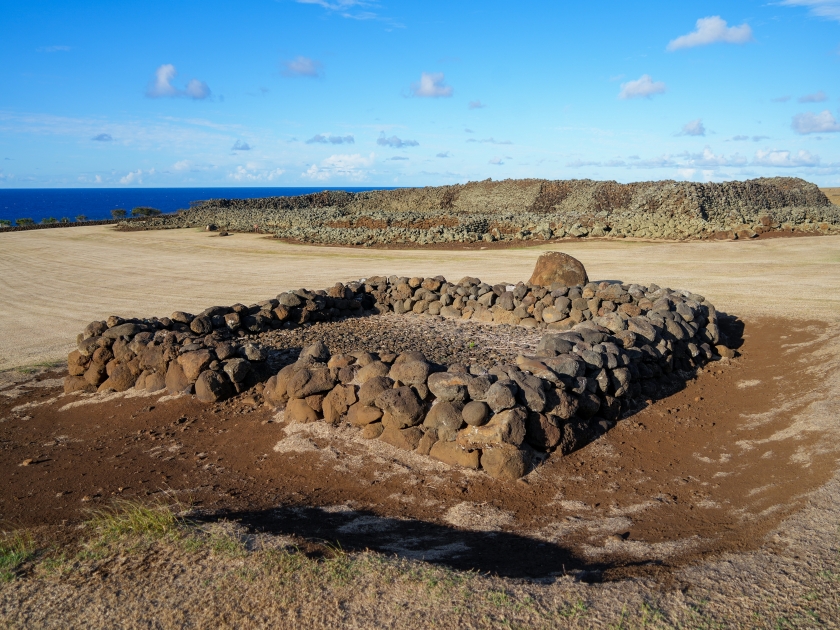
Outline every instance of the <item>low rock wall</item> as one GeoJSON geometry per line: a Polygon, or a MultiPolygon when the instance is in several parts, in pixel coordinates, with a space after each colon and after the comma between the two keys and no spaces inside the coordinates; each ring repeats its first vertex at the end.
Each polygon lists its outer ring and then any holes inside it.
{"type": "Polygon", "coordinates": [[[597,437],[646,398],[659,396],[667,379],[691,377],[697,367],[720,355],[733,356],[721,335],[716,309],[700,295],[658,287],[604,282],[573,286],[557,284],[547,287],[526,283],[489,285],[469,276],[454,284],[443,278],[414,278],[378,276],[318,291],[299,289],[253,305],[213,306],[196,315],[176,311],[170,317],[127,320],[114,316],[90,323],[78,337],[78,348],[69,354],[65,392],[124,391],[130,389],[194,393],[202,402],[215,403],[248,390],[271,406],[283,407],[288,422],[346,422],[359,428],[364,435],[450,463],[511,480],[520,477],[549,453],[567,454],[597,437]],[[322,342],[304,348],[296,362],[281,367],[266,341],[271,330],[387,313],[455,318],[478,323],[529,327],[545,330],[534,356],[519,355],[514,364],[496,365],[487,370],[476,365],[441,365],[432,363],[421,353],[375,354],[364,348],[350,354],[332,354],[322,342]]]}

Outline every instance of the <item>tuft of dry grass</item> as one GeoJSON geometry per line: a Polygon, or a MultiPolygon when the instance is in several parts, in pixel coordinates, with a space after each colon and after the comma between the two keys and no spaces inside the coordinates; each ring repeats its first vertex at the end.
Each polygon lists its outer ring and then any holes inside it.
{"type": "Polygon", "coordinates": [[[33,556],[35,548],[32,536],[26,531],[17,530],[17,531],[0,533],[0,583],[12,581],[17,577],[20,567],[33,556]]]}

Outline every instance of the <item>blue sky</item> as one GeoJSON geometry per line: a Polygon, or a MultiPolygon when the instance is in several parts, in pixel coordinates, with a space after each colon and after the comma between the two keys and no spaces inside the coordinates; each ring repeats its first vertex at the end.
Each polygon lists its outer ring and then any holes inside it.
{"type": "Polygon", "coordinates": [[[629,2],[462,2],[376,0],[106,1],[69,2],[31,0],[25,3],[4,2],[0,13],[0,187],[331,186],[414,186],[521,177],[614,179],[622,182],[658,179],[713,181],[780,175],[799,176],[822,185],[840,186],[840,0],[629,2]]]}

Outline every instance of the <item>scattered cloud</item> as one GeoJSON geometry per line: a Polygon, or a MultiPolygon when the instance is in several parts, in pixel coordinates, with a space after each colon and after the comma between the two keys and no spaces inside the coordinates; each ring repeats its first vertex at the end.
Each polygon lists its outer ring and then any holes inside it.
{"type": "Polygon", "coordinates": [[[375,12],[367,9],[370,7],[377,7],[375,3],[362,0],[294,0],[300,4],[307,4],[319,6],[330,12],[339,14],[342,17],[361,21],[374,20],[381,21],[394,28],[403,28],[404,25],[388,17],[382,16],[375,12]]]}
{"type": "Polygon", "coordinates": [[[464,131],[465,133],[469,133],[470,134],[474,133],[474,130],[467,128],[465,128],[464,131]]]}
{"type": "Polygon", "coordinates": [[[175,163],[172,167],[174,171],[178,172],[182,172],[191,170],[192,166],[192,162],[188,160],[182,160],[175,163]]]}
{"type": "Polygon", "coordinates": [[[729,141],[733,141],[737,142],[746,141],[752,140],[754,142],[758,142],[762,140],[769,139],[769,136],[759,135],[755,135],[751,137],[746,135],[736,135],[729,139],[729,141]]]}
{"type": "Polygon", "coordinates": [[[687,123],[683,127],[679,135],[690,136],[706,136],[706,131],[705,127],[701,121],[703,120],[698,118],[687,123]]]}
{"type": "Polygon", "coordinates": [[[240,140],[236,140],[236,141],[230,150],[235,151],[249,151],[253,148],[249,144],[240,140]]]}
{"type": "Polygon", "coordinates": [[[395,135],[387,138],[383,133],[377,140],[377,145],[390,147],[393,148],[399,148],[419,146],[419,142],[412,140],[402,140],[395,135]]]}
{"type": "Polygon", "coordinates": [[[567,163],[566,166],[572,168],[577,168],[593,166],[596,167],[621,167],[626,166],[626,162],[619,159],[615,159],[604,162],[596,161],[587,161],[577,160],[567,163]]]}
{"type": "Polygon", "coordinates": [[[811,103],[824,102],[829,99],[826,94],[822,91],[818,91],[818,92],[802,96],[796,100],[800,103],[811,103]]]}
{"type": "Polygon", "coordinates": [[[301,4],[311,4],[316,5],[331,11],[341,11],[360,6],[366,6],[370,4],[361,0],[334,0],[331,2],[327,0],[297,0],[295,1],[301,4]]]}
{"type": "Polygon", "coordinates": [[[155,78],[150,82],[145,95],[151,98],[172,97],[187,97],[196,100],[203,100],[211,97],[211,91],[205,82],[193,79],[188,82],[185,89],[181,90],[171,84],[177,74],[175,66],[171,64],[164,64],[159,66],[155,73],[155,78]]]}
{"type": "Polygon", "coordinates": [[[818,114],[810,112],[801,113],[794,116],[792,123],[792,127],[795,132],[801,135],[805,135],[815,133],[827,133],[840,132],[840,125],[829,110],[825,110],[818,114]]]}
{"type": "Polygon", "coordinates": [[[801,150],[794,154],[790,151],[784,150],[774,150],[762,151],[760,150],[756,152],[753,164],[759,166],[781,167],[785,168],[794,167],[811,167],[818,166],[820,162],[819,156],[815,156],[806,151],[801,150]]]}
{"type": "Polygon", "coordinates": [[[323,181],[336,177],[354,180],[364,180],[367,176],[367,170],[374,164],[376,154],[372,153],[367,157],[357,154],[335,154],[324,160],[318,165],[313,164],[303,173],[302,177],[319,181],[323,181]]]}
{"type": "Polygon", "coordinates": [[[144,171],[141,169],[127,173],[126,175],[120,178],[119,182],[122,184],[139,184],[143,182],[143,177],[147,175],[151,176],[155,174],[155,169],[153,168],[147,171],[144,171]]]}
{"type": "Polygon", "coordinates": [[[299,77],[318,78],[322,76],[323,70],[323,64],[316,60],[303,56],[299,56],[294,59],[282,63],[283,67],[282,74],[287,77],[299,77]]]}
{"type": "Polygon", "coordinates": [[[791,98],[791,96],[790,95],[786,95],[784,96],[778,97],[771,99],[771,102],[775,102],[780,103],[788,102],[791,98]]]}
{"type": "Polygon", "coordinates": [[[500,157],[495,157],[490,159],[488,163],[492,165],[503,165],[504,163],[500,157]]]}
{"type": "Polygon", "coordinates": [[[393,156],[395,157],[388,158],[388,160],[395,161],[400,161],[409,160],[409,158],[408,157],[400,156],[393,156]]]}
{"type": "Polygon", "coordinates": [[[340,136],[336,136],[329,134],[317,134],[305,142],[308,144],[354,144],[355,140],[353,135],[340,136]]]}
{"type": "Polygon", "coordinates": [[[799,6],[808,8],[810,14],[827,19],[836,21],[840,21],[840,1],[836,0],[782,0],[779,4],[786,6],[799,6]]]}
{"type": "Polygon", "coordinates": [[[416,97],[430,98],[449,97],[453,96],[454,92],[452,87],[445,84],[444,73],[430,73],[422,72],[420,81],[411,84],[411,92],[416,97]]]}
{"type": "Polygon", "coordinates": [[[472,110],[474,109],[478,109],[485,108],[487,104],[483,104],[480,100],[476,100],[474,101],[470,101],[468,105],[468,109],[472,110]]]}
{"type": "Polygon", "coordinates": [[[447,158],[451,157],[451,153],[448,151],[444,151],[446,152],[441,152],[436,154],[436,157],[441,158],[447,158]]]}
{"type": "Polygon", "coordinates": [[[55,45],[51,46],[41,47],[36,49],[37,52],[48,53],[62,52],[66,52],[71,50],[71,46],[61,45],[55,45]]]}
{"type": "Polygon", "coordinates": [[[666,92],[666,86],[664,82],[655,82],[650,75],[644,74],[639,79],[621,84],[621,89],[619,94],[619,98],[624,100],[636,98],[649,98],[657,94],[661,94],[666,92]]]}
{"type": "Polygon", "coordinates": [[[748,24],[730,27],[719,15],[697,19],[695,30],[688,34],[676,38],[667,44],[667,50],[672,51],[717,43],[742,44],[753,42],[752,30],[748,24]]]}
{"type": "Polygon", "coordinates": [[[248,164],[244,166],[240,165],[233,171],[227,174],[229,178],[239,182],[273,181],[282,175],[285,171],[279,168],[273,169],[259,169],[257,165],[253,164],[248,164]]]}
{"type": "Polygon", "coordinates": [[[482,139],[469,139],[465,142],[470,143],[486,143],[498,145],[513,145],[512,141],[508,140],[497,141],[492,137],[482,139]]]}
{"type": "Polygon", "coordinates": [[[101,133],[91,138],[91,140],[99,142],[110,142],[114,140],[111,135],[107,133],[101,133]]]}

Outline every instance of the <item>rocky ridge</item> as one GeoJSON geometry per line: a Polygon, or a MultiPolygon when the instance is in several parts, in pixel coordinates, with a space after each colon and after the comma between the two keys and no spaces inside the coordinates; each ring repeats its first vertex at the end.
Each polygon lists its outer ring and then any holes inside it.
{"type": "Polygon", "coordinates": [[[566,454],[596,438],[647,398],[659,396],[675,380],[690,378],[696,368],[719,356],[734,357],[721,335],[716,309],[700,295],[652,286],[603,282],[572,286],[556,283],[547,287],[526,283],[489,285],[469,276],[454,284],[443,278],[414,278],[378,276],[313,292],[302,288],[253,305],[213,306],[196,315],[178,311],[169,317],[126,320],[115,316],[90,323],[78,338],[78,348],[69,354],[65,393],[138,389],[192,394],[205,403],[215,403],[237,394],[284,409],[285,421],[345,423],[359,428],[363,435],[455,465],[482,470],[498,478],[517,479],[550,453],[566,454]],[[290,347],[287,335],[308,327],[341,325],[360,317],[395,317],[403,315],[475,325],[500,324],[495,330],[512,331],[511,325],[534,332],[535,351],[489,361],[437,363],[421,351],[390,352],[380,344],[373,348],[326,347],[323,338],[344,346],[348,336],[325,336],[304,348],[290,347]]]}
{"type": "Polygon", "coordinates": [[[211,226],[228,231],[260,231],[304,242],[353,245],[414,244],[419,245],[589,237],[675,239],[747,239],[769,231],[840,232],[840,207],[833,205],[817,186],[797,178],[764,178],[739,182],[705,183],[666,181],[622,184],[612,181],[572,180],[489,180],[458,185],[355,193],[328,191],[295,197],[208,200],[180,213],[135,222],[131,227],[150,229],[211,226]]]}

